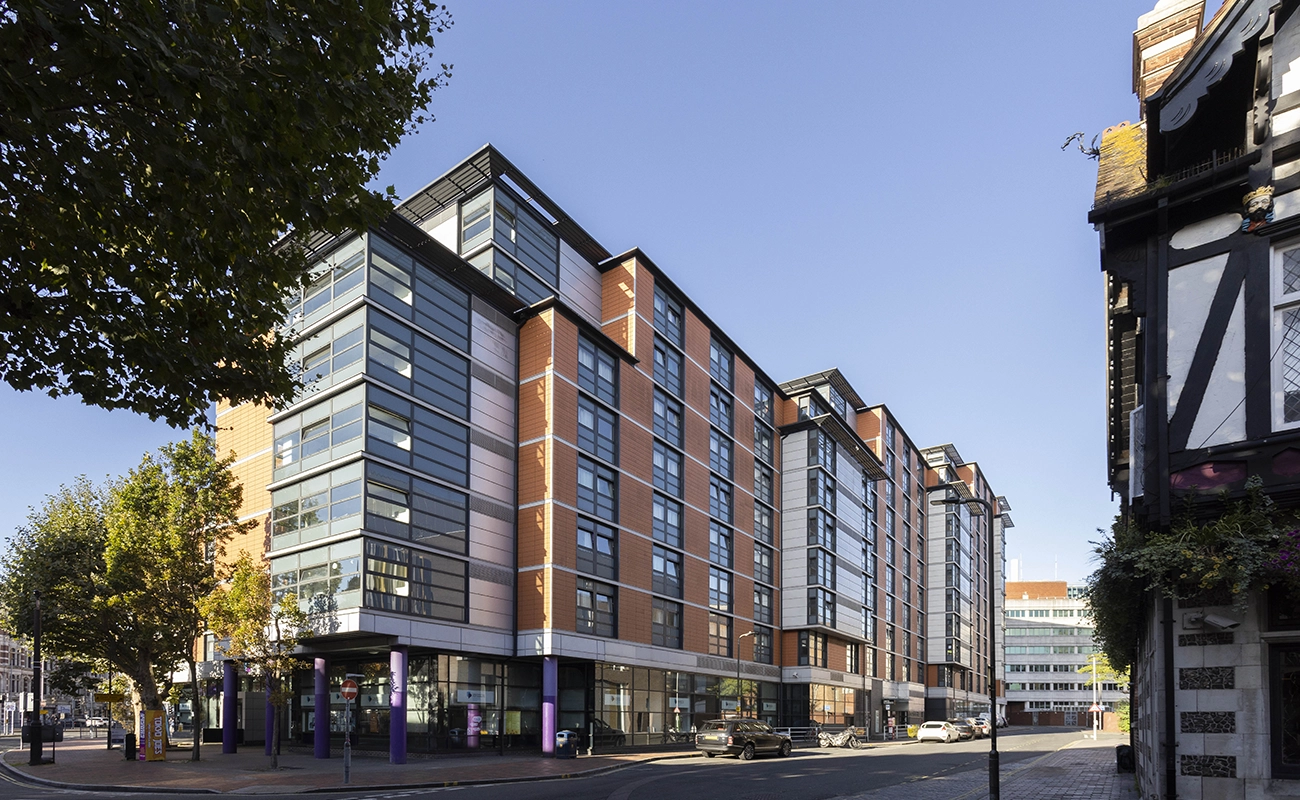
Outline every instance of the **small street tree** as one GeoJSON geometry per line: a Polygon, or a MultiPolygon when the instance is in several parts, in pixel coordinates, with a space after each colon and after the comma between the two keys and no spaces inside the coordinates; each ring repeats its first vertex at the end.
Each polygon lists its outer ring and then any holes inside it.
{"type": "Polygon", "coordinates": [[[231,569],[229,581],[210,595],[203,606],[210,628],[216,636],[229,641],[219,646],[225,655],[241,664],[246,670],[264,679],[268,699],[274,710],[271,752],[271,769],[278,769],[278,745],[282,710],[292,695],[291,673],[304,663],[291,655],[302,637],[310,634],[308,615],[300,609],[296,595],[290,592],[276,598],[272,590],[268,570],[243,553],[231,569]]]}

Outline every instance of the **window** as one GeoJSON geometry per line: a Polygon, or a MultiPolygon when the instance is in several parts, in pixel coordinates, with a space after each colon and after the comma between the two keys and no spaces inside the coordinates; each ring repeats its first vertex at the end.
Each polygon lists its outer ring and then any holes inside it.
{"type": "Polygon", "coordinates": [[[830,590],[819,588],[809,588],[808,593],[808,625],[820,625],[833,628],[835,624],[835,596],[830,590]]]}
{"type": "Polygon", "coordinates": [[[730,568],[732,564],[732,535],[730,531],[714,522],[710,522],[710,543],[709,556],[712,563],[725,567],[730,568]]]}
{"type": "Polygon", "coordinates": [[[754,547],[754,579],[765,583],[774,584],[774,571],[773,567],[774,557],[772,548],[756,543],[754,547]]]}
{"type": "Polygon", "coordinates": [[[756,417],[754,427],[754,453],[756,460],[765,462],[769,464],[773,463],[774,458],[773,447],[773,431],[756,417]]]}
{"type": "Polygon", "coordinates": [[[279,480],[328,461],[335,457],[355,452],[361,448],[360,438],[362,431],[362,389],[358,387],[277,423],[274,429],[274,479],[279,480]],[[330,449],[350,442],[354,443],[332,456],[330,449]]]}
{"type": "Polygon", "coordinates": [[[821,466],[833,476],[836,470],[836,447],[834,439],[824,431],[814,430],[809,432],[808,441],[808,466],[821,466]]]}
{"type": "Polygon", "coordinates": [[[327,547],[322,547],[272,559],[270,572],[273,597],[278,600],[288,593],[296,594],[303,610],[321,612],[359,606],[361,601],[361,539],[353,538],[327,547]]]}
{"type": "Polygon", "coordinates": [[[364,261],[365,239],[356,238],[335,251],[311,269],[312,280],[309,286],[290,300],[287,318],[295,323],[303,322],[308,324],[327,315],[330,311],[338,309],[358,294],[364,273],[361,267],[364,261]]]}
{"type": "Polygon", "coordinates": [[[614,587],[579,577],[577,583],[576,611],[577,617],[576,622],[577,632],[588,633],[604,637],[616,637],[616,597],[614,587]]]}
{"type": "Polygon", "coordinates": [[[732,458],[733,446],[731,440],[715,429],[710,429],[710,468],[729,479],[733,478],[732,469],[732,458]]]}
{"type": "Polygon", "coordinates": [[[720,478],[711,475],[710,480],[710,514],[719,519],[729,524],[732,520],[732,489],[730,485],[720,478]]]}
{"type": "Polygon", "coordinates": [[[617,362],[615,357],[601,348],[585,337],[579,337],[578,348],[578,385],[609,405],[617,407],[618,402],[617,385],[617,362]]]}
{"type": "Polygon", "coordinates": [[[652,591],[678,598],[682,598],[682,556],[678,553],[659,546],[655,544],[652,548],[652,591]]]}
{"type": "Polygon", "coordinates": [[[653,481],[655,487],[676,497],[682,497],[682,487],[683,456],[660,441],[655,441],[653,447],[653,481]]]}
{"type": "Polygon", "coordinates": [[[833,386],[827,385],[826,389],[832,406],[842,417],[847,417],[847,404],[844,398],[833,386]]]}
{"type": "Polygon", "coordinates": [[[661,390],[656,388],[654,392],[653,412],[654,418],[653,430],[655,434],[676,447],[683,447],[683,418],[682,405],[661,390]]]}
{"type": "Polygon", "coordinates": [[[830,589],[835,589],[835,557],[830,553],[819,548],[811,548],[807,550],[808,558],[808,583],[824,586],[830,589]]]}
{"type": "Polygon", "coordinates": [[[578,445],[582,450],[612,464],[617,464],[617,446],[618,422],[614,414],[588,397],[579,395],[578,404],[578,445]]]}
{"type": "Polygon", "coordinates": [[[651,633],[652,645],[680,649],[682,645],[681,626],[682,608],[681,604],[658,598],[651,598],[651,633]]]}
{"type": "Polygon", "coordinates": [[[725,388],[729,390],[733,387],[733,356],[728,349],[715,340],[710,341],[710,375],[725,388]]]}
{"type": "Polygon", "coordinates": [[[731,634],[732,624],[731,618],[712,613],[708,614],[708,654],[731,658],[732,654],[731,646],[732,640],[731,634]]]}
{"type": "Polygon", "coordinates": [[[808,511],[808,545],[819,545],[832,551],[836,550],[836,520],[822,509],[815,508],[808,511]]]}
{"type": "Polygon", "coordinates": [[[773,544],[773,514],[772,509],[760,502],[754,502],[754,535],[756,540],[769,544],[773,544]]]}
{"type": "Polygon", "coordinates": [[[773,502],[773,484],[774,480],[773,471],[765,465],[756,461],[754,471],[754,494],[757,499],[767,503],[773,502]]]}
{"type": "Polygon", "coordinates": [[[679,347],[683,347],[684,342],[683,333],[683,307],[681,303],[656,285],[654,297],[654,328],[667,339],[679,347]]]}
{"type": "Polygon", "coordinates": [[[730,435],[733,431],[732,422],[732,402],[730,396],[714,384],[710,389],[710,421],[718,428],[730,435]]]}
{"type": "Polygon", "coordinates": [[[826,650],[826,638],[824,634],[811,631],[800,631],[798,635],[798,666],[811,666],[826,667],[827,663],[826,650]]]}
{"type": "Polygon", "coordinates": [[[731,613],[731,576],[729,572],[711,566],[709,573],[709,608],[726,613],[731,613]]]}
{"type": "Polygon", "coordinates": [[[577,521],[577,569],[586,573],[613,580],[617,580],[617,532],[614,528],[600,524],[584,517],[579,517],[577,521]]]}
{"type": "Polygon", "coordinates": [[[808,505],[820,505],[824,507],[831,513],[835,513],[835,482],[828,474],[821,470],[815,469],[809,471],[808,496],[808,505]]]}
{"type": "Polygon", "coordinates": [[[374,481],[369,481],[366,485],[366,509],[368,513],[390,520],[401,523],[410,523],[410,500],[406,491],[374,481]]]}
{"type": "Polygon", "coordinates": [[[759,622],[771,624],[773,620],[773,591],[770,587],[760,586],[755,586],[754,591],[754,618],[756,622],[759,622]]]}
{"type": "Polygon", "coordinates": [[[327,379],[338,372],[337,381],[361,371],[359,367],[344,371],[346,367],[358,364],[363,355],[364,327],[364,314],[358,313],[349,316],[299,345],[296,350],[301,366],[301,380],[308,385],[322,381],[321,389],[332,384],[327,379]]]}
{"type": "Polygon", "coordinates": [[[770,425],[774,424],[774,394],[772,389],[756,378],[754,386],[754,412],[756,419],[762,420],[770,425]]]}
{"type": "Polygon", "coordinates": [[[368,540],[366,544],[365,607],[381,609],[458,622],[466,622],[467,596],[467,567],[464,562],[404,547],[368,540]]]}
{"type": "Polygon", "coordinates": [[[395,387],[462,419],[468,418],[469,388],[469,361],[442,344],[379,312],[371,312],[368,317],[370,343],[367,373],[390,386],[395,387]]]}
{"type": "Polygon", "coordinates": [[[361,528],[362,494],[361,464],[357,463],[323,475],[316,476],[273,493],[272,537],[292,537],[275,542],[273,546],[284,547],[352,529],[361,528]]]}
{"type": "Polygon", "coordinates": [[[674,396],[683,397],[683,356],[676,350],[656,337],[653,356],[654,362],[653,379],[674,396]]]}
{"type": "Polygon", "coordinates": [[[754,650],[753,660],[757,663],[773,664],[772,631],[769,629],[757,627],[754,630],[753,642],[754,650]]]}
{"type": "Polygon", "coordinates": [[[846,671],[852,674],[858,674],[861,672],[860,645],[857,643],[849,643],[846,647],[846,671]]]}
{"type": "Polygon", "coordinates": [[[558,285],[558,236],[505,188],[497,185],[463,204],[461,212],[461,255],[467,255],[488,241],[526,266],[531,272],[518,270],[515,261],[488,250],[467,259],[512,293],[518,285],[520,296],[533,303],[549,295],[550,291],[541,285],[543,279],[553,286],[558,285]]]}
{"type": "Polygon", "coordinates": [[[659,494],[655,493],[653,497],[652,518],[653,516],[652,531],[655,539],[675,547],[682,547],[682,505],[659,494]]]}
{"type": "Polygon", "coordinates": [[[578,458],[578,506],[580,510],[611,522],[617,522],[617,502],[616,477],[612,470],[597,464],[584,456],[578,458]]]}

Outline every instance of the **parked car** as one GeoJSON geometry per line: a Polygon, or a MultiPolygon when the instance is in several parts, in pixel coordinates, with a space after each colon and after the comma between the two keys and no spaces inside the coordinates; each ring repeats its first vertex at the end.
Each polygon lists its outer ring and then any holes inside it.
{"type": "Polygon", "coordinates": [[[965,719],[959,718],[951,718],[946,721],[953,725],[962,740],[974,739],[975,735],[974,727],[965,719]]]}
{"type": "Polygon", "coordinates": [[[599,746],[610,746],[621,747],[625,745],[626,737],[624,731],[613,727],[603,720],[593,718],[593,729],[595,744],[599,746]]]}
{"type": "Polygon", "coordinates": [[[950,723],[945,721],[929,721],[923,723],[917,730],[916,738],[918,742],[930,740],[938,741],[942,743],[949,743],[961,739],[960,735],[956,728],[950,723]]]}
{"type": "MultiPolygon", "coordinates": [[[[996,727],[1001,728],[1007,727],[1008,723],[1006,717],[1002,715],[999,715],[996,720],[996,727]]],[[[982,712],[976,717],[987,722],[992,722],[992,721],[988,712],[982,712]]]]}
{"type": "Polygon", "coordinates": [[[793,748],[788,736],[778,733],[765,723],[757,719],[734,718],[706,721],[698,727],[695,740],[697,749],[709,758],[719,754],[736,755],[743,760],[750,760],[758,753],[773,753],[782,757],[788,756],[793,748]]]}
{"type": "Polygon", "coordinates": [[[979,739],[987,737],[991,735],[991,727],[985,718],[976,717],[966,720],[973,726],[975,733],[975,738],[979,739]]]}

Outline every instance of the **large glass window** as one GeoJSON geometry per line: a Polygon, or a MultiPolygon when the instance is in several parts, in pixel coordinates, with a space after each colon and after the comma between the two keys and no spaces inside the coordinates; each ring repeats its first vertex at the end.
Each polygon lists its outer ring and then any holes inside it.
{"type": "MultiPolygon", "coordinates": [[[[558,256],[559,240],[548,224],[535,215],[524,202],[517,200],[512,193],[499,185],[465,202],[461,212],[461,254],[467,255],[489,241],[527,267],[528,271],[551,286],[558,286],[558,256]]],[[[496,259],[497,271],[486,270],[477,257],[471,260],[498,283],[513,291],[525,275],[514,267],[514,262],[496,259]]],[[[532,301],[540,298],[530,296],[526,298],[532,301]]]]}
{"type": "Polygon", "coordinates": [[[710,561],[721,566],[730,568],[732,564],[732,531],[714,522],[710,522],[710,561]]]}
{"type": "Polygon", "coordinates": [[[407,465],[436,478],[460,486],[468,486],[469,430],[466,425],[374,386],[368,386],[365,393],[369,402],[367,409],[367,450],[375,455],[400,464],[407,465]]]}
{"type": "Polygon", "coordinates": [[[809,505],[820,505],[834,515],[836,508],[836,500],[835,481],[826,473],[819,469],[811,469],[808,474],[808,499],[809,505]]]}
{"type": "Polygon", "coordinates": [[[274,427],[274,468],[273,479],[277,481],[361,449],[363,401],[363,387],[357,387],[276,423],[274,427]]]}
{"type": "Polygon", "coordinates": [[[809,432],[808,441],[809,446],[808,453],[808,466],[821,466],[834,476],[836,469],[836,447],[834,439],[824,431],[816,430],[809,432]]]}
{"type": "Polygon", "coordinates": [[[754,495],[759,500],[768,503],[773,503],[774,488],[774,478],[772,470],[765,465],[756,461],[754,471],[754,495]]]}
{"type": "Polygon", "coordinates": [[[469,385],[469,361],[446,347],[376,310],[368,316],[369,344],[368,374],[385,383],[408,393],[440,409],[463,419],[468,417],[469,385]]]}
{"type": "Polygon", "coordinates": [[[773,431],[756,418],[754,426],[754,453],[756,460],[770,464],[774,461],[773,438],[773,431]]]}
{"type": "Polygon", "coordinates": [[[359,311],[348,316],[297,345],[295,349],[295,357],[300,367],[300,377],[305,387],[303,392],[323,389],[361,372],[362,368],[361,361],[364,355],[365,311],[359,311]]]}
{"type": "Polygon", "coordinates": [[[652,516],[652,532],[655,539],[675,547],[682,547],[682,505],[662,495],[655,493],[653,497],[652,516]]]}
{"type": "Polygon", "coordinates": [[[733,357],[731,352],[715,339],[710,341],[710,375],[722,386],[729,390],[733,387],[733,357]]]}
{"type": "Polygon", "coordinates": [[[756,418],[762,420],[770,425],[774,424],[774,395],[773,390],[761,381],[756,379],[754,386],[754,411],[756,418]]]}
{"type": "Polygon", "coordinates": [[[732,520],[732,487],[722,479],[715,476],[710,476],[710,514],[719,519],[729,524],[732,520]]]}
{"type": "Polygon", "coordinates": [[[807,551],[808,557],[808,583],[821,585],[830,589],[835,589],[835,557],[830,553],[819,548],[811,548],[807,551]]]}
{"type": "Polygon", "coordinates": [[[773,510],[759,501],[754,503],[754,535],[756,540],[769,544],[774,544],[773,519],[773,510]]]}
{"type": "Polygon", "coordinates": [[[720,612],[730,613],[732,601],[731,582],[731,573],[715,567],[710,567],[709,576],[709,607],[720,612]]]}
{"type": "Polygon", "coordinates": [[[362,525],[362,464],[358,462],[275,491],[272,497],[272,522],[273,548],[282,548],[350,530],[359,529],[362,525]]]}
{"type": "Polygon", "coordinates": [[[733,449],[731,440],[716,429],[710,428],[710,468],[724,477],[729,479],[733,478],[732,469],[732,457],[733,449]]]}
{"type": "Polygon", "coordinates": [[[653,379],[671,394],[677,397],[683,397],[683,358],[681,353],[656,337],[653,356],[654,362],[653,379]]]}
{"type": "Polygon", "coordinates": [[[732,658],[732,618],[718,614],[710,613],[708,617],[708,654],[732,658]]]}
{"type": "Polygon", "coordinates": [[[655,441],[653,445],[653,481],[655,487],[674,496],[680,497],[682,493],[683,458],[680,453],[661,442],[655,441]]]}
{"type": "Polygon", "coordinates": [[[798,646],[797,657],[799,666],[811,666],[826,667],[827,663],[826,646],[826,638],[824,634],[811,631],[800,631],[798,635],[798,646]]]}
{"type": "Polygon", "coordinates": [[[468,499],[465,494],[438,484],[374,462],[365,464],[366,484],[365,527],[369,530],[404,539],[409,539],[434,548],[463,554],[467,551],[468,499]]]}
{"type": "Polygon", "coordinates": [[[836,551],[836,520],[822,509],[814,508],[808,510],[808,545],[819,545],[832,551],[836,551]]]}
{"type": "Polygon", "coordinates": [[[654,325],[657,332],[679,347],[684,347],[683,324],[683,305],[660,287],[656,285],[654,299],[654,325]]]}
{"type": "Polygon", "coordinates": [[[654,392],[653,410],[654,420],[653,427],[655,434],[676,447],[683,447],[683,412],[681,403],[673,399],[657,387],[654,392]]]}
{"type": "Polygon", "coordinates": [[[678,598],[682,598],[682,554],[657,545],[652,545],[652,591],[678,598]]]}
{"type": "Polygon", "coordinates": [[[587,396],[580,396],[578,400],[578,443],[580,448],[590,454],[612,464],[618,464],[618,419],[613,413],[587,396]]]}
{"type": "Polygon", "coordinates": [[[773,549],[762,544],[755,543],[754,550],[754,579],[765,583],[774,584],[774,554],[773,549]]]}
{"type": "Polygon", "coordinates": [[[578,578],[576,598],[576,631],[604,637],[617,637],[616,616],[616,589],[612,586],[583,578],[578,578]]]}
{"type": "Polygon", "coordinates": [[[578,506],[580,510],[611,522],[617,522],[617,479],[613,471],[581,455],[578,460],[578,506]]]}
{"type": "Polygon", "coordinates": [[[290,299],[288,303],[288,319],[299,329],[325,317],[331,312],[340,308],[360,294],[364,276],[365,240],[359,237],[344,244],[312,267],[309,285],[290,299]]]}
{"type": "Polygon", "coordinates": [[[772,588],[764,586],[754,586],[754,618],[756,622],[771,624],[773,620],[773,592],[772,588]]]}
{"type": "Polygon", "coordinates": [[[732,401],[730,395],[715,385],[711,385],[710,390],[710,419],[713,425],[729,435],[733,432],[732,421],[732,401]]]}
{"type": "Polygon", "coordinates": [[[617,359],[586,337],[579,337],[578,348],[578,385],[609,405],[617,407],[618,403],[617,378],[617,359]]]}
{"type": "Polygon", "coordinates": [[[273,596],[278,599],[289,593],[296,595],[301,609],[309,613],[325,613],[337,609],[358,607],[361,603],[361,539],[355,538],[343,542],[272,559],[270,572],[273,596]]]}
{"type": "Polygon", "coordinates": [[[678,649],[682,648],[682,604],[658,598],[651,598],[651,633],[652,645],[678,649]]]}
{"type": "Polygon", "coordinates": [[[753,660],[757,663],[768,664],[773,664],[773,634],[771,630],[766,628],[755,627],[753,640],[754,650],[754,656],[753,660]]]}
{"type": "Polygon", "coordinates": [[[467,567],[465,563],[434,554],[372,540],[366,540],[365,606],[374,608],[460,622],[466,622],[467,604],[467,567]]]}
{"type": "Polygon", "coordinates": [[[579,517],[577,521],[577,567],[579,571],[613,580],[617,580],[617,530],[584,517],[579,517]]]}
{"type": "Polygon", "coordinates": [[[431,269],[426,268],[400,248],[374,235],[370,235],[370,272],[371,296],[386,309],[463,352],[469,350],[470,326],[469,297],[468,292],[454,285],[431,269]]]}
{"type": "Polygon", "coordinates": [[[833,628],[835,624],[835,596],[830,590],[822,588],[809,588],[808,593],[808,625],[820,625],[833,628]]]}

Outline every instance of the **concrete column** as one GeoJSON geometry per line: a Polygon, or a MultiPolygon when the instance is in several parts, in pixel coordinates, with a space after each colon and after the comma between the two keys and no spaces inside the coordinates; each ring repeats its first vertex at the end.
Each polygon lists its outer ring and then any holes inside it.
{"type": "Polygon", "coordinates": [[[224,661],[223,666],[222,728],[222,754],[235,754],[237,750],[237,685],[236,664],[232,661],[224,661]]]}
{"type": "Polygon", "coordinates": [[[555,740],[557,729],[558,661],[556,656],[545,656],[543,660],[542,693],[542,753],[554,756],[555,740]]]}
{"type": "Polygon", "coordinates": [[[390,710],[390,764],[405,764],[407,760],[407,691],[408,669],[408,649],[404,646],[394,646],[390,652],[390,696],[389,700],[390,710]]]}
{"type": "Polygon", "coordinates": [[[314,757],[318,759],[328,759],[330,755],[330,696],[327,675],[327,660],[321,656],[314,659],[314,699],[315,717],[314,740],[314,757]]]}
{"type": "Polygon", "coordinates": [[[271,756],[276,745],[274,741],[275,734],[274,727],[274,715],[278,712],[272,702],[272,694],[276,688],[272,678],[267,678],[265,699],[266,703],[264,731],[265,737],[265,755],[271,756]]]}

